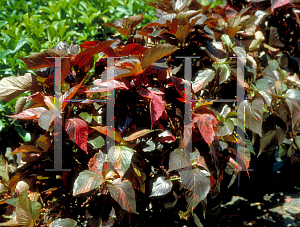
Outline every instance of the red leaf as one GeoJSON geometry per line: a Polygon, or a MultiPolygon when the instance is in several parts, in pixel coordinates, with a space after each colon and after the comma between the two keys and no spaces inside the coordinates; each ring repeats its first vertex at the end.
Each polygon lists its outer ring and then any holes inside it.
{"type": "Polygon", "coordinates": [[[214,128],[215,128],[217,124],[217,120],[215,116],[211,114],[195,114],[194,119],[193,117],[194,122],[196,120],[197,125],[201,134],[203,138],[207,144],[211,144],[214,139],[215,135],[215,133],[214,128]]]}
{"type": "Polygon", "coordinates": [[[152,122],[151,128],[155,122],[162,116],[163,112],[165,109],[165,101],[162,100],[162,97],[158,96],[158,94],[165,94],[162,92],[154,92],[156,91],[142,89],[140,92],[140,94],[144,97],[149,98],[151,99],[150,104],[151,124],[152,122]]]}
{"type": "Polygon", "coordinates": [[[78,118],[71,118],[73,119],[68,119],[66,125],[66,131],[72,141],[74,142],[83,150],[88,154],[87,148],[88,130],[88,126],[85,121],[78,118]]]}
{"type": "Polygon", "coordinates": [[[110,49],[110,45],[116,41],[112,40],[111,41],[101,42],[94,46],[89,47],[80,52],[79,54],[75,55],[74,59],[71,63],[76,66],[78,66],[79,69],[91,58],[96,54],[101,52],[105,52],[109,47],[110,49]]]}
{"type": "Polygon", "coordinates": [[[37,107],[35,108],[27,109],[16,115],[7,115],[10,117],[18,119],[38,119],[44,111],[48,110],[47,109],[43,107],[37,107]]]}
{"type": "Polygon", "coordinates": [[[80,45],[81,48],[84,49],[88,48],[89,47],[93,47],[99,44],[100,43],[102,42],[99,41],[87,41],[81,44],[80,45]]]}

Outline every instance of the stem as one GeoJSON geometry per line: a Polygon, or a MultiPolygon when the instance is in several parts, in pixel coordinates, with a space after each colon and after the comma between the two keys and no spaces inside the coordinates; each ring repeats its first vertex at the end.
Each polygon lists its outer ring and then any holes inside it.
{"type": "Polygon", "coordinates": [[[180,180],[180,177],[175,178],[169,179],[172,181],[176,180],[180,180]]]}

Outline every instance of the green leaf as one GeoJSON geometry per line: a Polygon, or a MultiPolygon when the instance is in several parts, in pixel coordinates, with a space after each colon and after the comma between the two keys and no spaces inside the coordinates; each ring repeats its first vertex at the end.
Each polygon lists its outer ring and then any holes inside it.
{"type": "Polygon", "coordinates": [[[272,60],[268,61],[268,66],[265,68],[271,70],[272,71],[276,71],[278,69],[279,65],[278,61],[276,60],[272,60]]]}
{"type": "Polygon", "coordinates": [[[74,183],[73,190],[73,196],[79,195],[79,194],[88,192],[94,189],[99,187],[104,181],[104,179],[99,175],[93,172],[88,170],[83,170],[85,171],[80,172],[74,183]]]}
{"type": "Polygon", "coordinates": [[[246,139],[245,138],[245,143],[251,152],[252,153],[255,155],[256,155],[254,149],[254,148],[251,143],[250,140],[246,139]]]}
{"type": "Polygon", "coordinates": [[[90,115],[86,112],[81,112],[79,115],[82,119],[89,123],[91,123],[92,119],[93,119],[91,115],[90,115]]]}
{"type": "Polygon", "coordinates": [[[48,227],[74,227],[78,224],[77,223],[75,220],[68,218],[59,218],[55,220],[50,224],[50,226],[48,227]]]}
{"type": "Polygon", "coordinates": [[[265,101],[268,107],[269,106],[271,105],[272,98],[271,93],[271,87],[270,89],[268,81],[264,78],[260,78],[262,79],[259,79],[254,83],[256,88],[257,88],[259,93],[263,98],[265,101]]]}
{"type": "Polygon", "coordinates": [[[87,142],[90,143],[93,147],[93,149],[97,149],[102,148],[105,144],[105,140],[101,137],[103,136],[97,136],[99,137],[94,138],[96,139],[90,140],[87,142]]]}
{"type": "Polygon", "coordinates": [[[259,96],[255,96],[252,101],[246,100],[245,100],[239,105],[238,110],[239,115],[240,113],[240,118],[242,122],[244,121],[243,116],[244,118],[244,110],[245,112],[245,126],[254,132],[262,136],[262,119],[263,115],[264,105],[263,99],[259,96]]]}
{"type": "Polygon", "coordinates": [[[107,187],[113,199],[119,203],[119,204],[122,208],[123,209],[129,212],[138,214],[136,210],[135,192],[130,181],[126,180],[122,181],[113,182],[113,184],[107,184],[107,187]]]}
{"type": "Polygon", "coordinates": [[[234,122],[230,119],[226,119],[224,123],[224,121],[219,121],[217,127],[218,131],[217,136],[220,136],[231,135],[233,131],[234,127],[234,122]]]}
{"type": "Polygon", "coordinates": [[[6,203],[12,205],[16,207],[18,203],[19,199],[20,198],[14,198],[12,199],[8,199],[7,198],[6,203]]]}
{"type": "Polygon", "coordinates": [[[47,31],[48,40],[51,42],[53,42],[54,39],[56,35],[56,31],[54,27],[52,26],[48,26],[47,31]]]}
{"type": "Polygon", "coordinates": [[[195,93],[204,88],[208,85],[208,83],[214,79],[215,75],[215,71],[210,69],[206,69],[204,70],[199,70],[194,82],[192,84],[192,88],[195,93]]]}
{"type": "Polygon", "coordinates": [[[39,215],[39,212],[41,208],[42,207],[40,203],[36,201],[31,201],[28,197],[27,191],[24,191],[22,195],[23,196],[20,196],[18,203],[16,207],[17,220],[20,225],[25,226],[30,226],[34,225],[35,222],[39,215]]]}
{"type": "Polygon", "coordinates": [[[223,34],[221,37],[221,38],[229,49],[229,50],[232,49],[232,48],[234,44],[231,39],[227,34],[223,34]]]}
{"type": "Polygon", "coordinates": [[[219,66],[217,70],[218,79],[218,83],[219,85],[226,81],[227,81],[227,80],[230,76],[231,70],[229,65],[227,64],[223,64],[219,65],[219,66]]]}
{"type": "Polygon", "coordinates": [[[102,124],[102,116],[92,116],[92,117],[98,124],[102,124]]]}
{"type": "Polygon", "coordinates": [[[243,47],[235,46],[237,47],[233,47],[233,50],[237,56],[238,57],[245,57],[243,58],[245,62],[246,58],[246,52],[244,48],[243,47]]]}
{"type": "Polygon", "coordinates": [[[18,52],[27,42],[26,40],[19,40],[13,52],[14,53],[18,52]]]}
{"type": "Polygon", "coordinates": [[[49,14],[52,14],[52,12],[50,8],[45,6],[40,6],[39,9],[40,10],[49,14]]]}
{"type": "Polygon", "coordinates": [[[18,133],[23,140],[24,142],[28,142],[31,141],[31,134],[26,130],[20,127],[14,127],[14,128],[18,133]]]}
{"type": "Polygon", "coordinates": [[[249,47],[249,51],[253,51],[259,49],[260,45],[261,45],[262,39],[254,39],[251,43],[249,47]]]}
{"type": "Polygon", "coordinates": [[[1,119],[0,121],[0,132],[1,132],[3,128],[3,124],[1,119]]]}

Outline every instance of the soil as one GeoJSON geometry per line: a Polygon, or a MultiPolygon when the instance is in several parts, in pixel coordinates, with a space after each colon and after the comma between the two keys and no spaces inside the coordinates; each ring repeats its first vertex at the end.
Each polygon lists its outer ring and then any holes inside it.
{"type": "Polygon", "coordinates": [[[247,178],[243,175],[240,176],[236,183],[230,187],[226,195],[224,196],[219,219],[218,226],[222,227],[249,226],[281,227],[294,226],[300,226],[300,163],[294,163],[292,166],[289,158],[286,163],[279,171],[273,172],[272,182],[267,189],[262,187],[261,190],[257,190],[258,187],[254,187],[248,183],[247,178]],[[240,184],[238,186],[238,180],[240,184]]]}

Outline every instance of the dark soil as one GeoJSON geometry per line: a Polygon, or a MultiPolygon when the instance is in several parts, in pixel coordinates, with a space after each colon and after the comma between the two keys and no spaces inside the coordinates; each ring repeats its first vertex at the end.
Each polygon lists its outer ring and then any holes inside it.
{"type": "Polygon", "coordinates": [[[281,169],[273,173],[272,178],[272,183],[264,186],[250,184],[246,176],[242,174],[234,185],[228,191],[224,196],[219,219],[218,226],[224,227],[247,226],[283,227],[290,226],[300,226],[300,163],[294,163],[292,166],[290,157],[281,169]]]}

